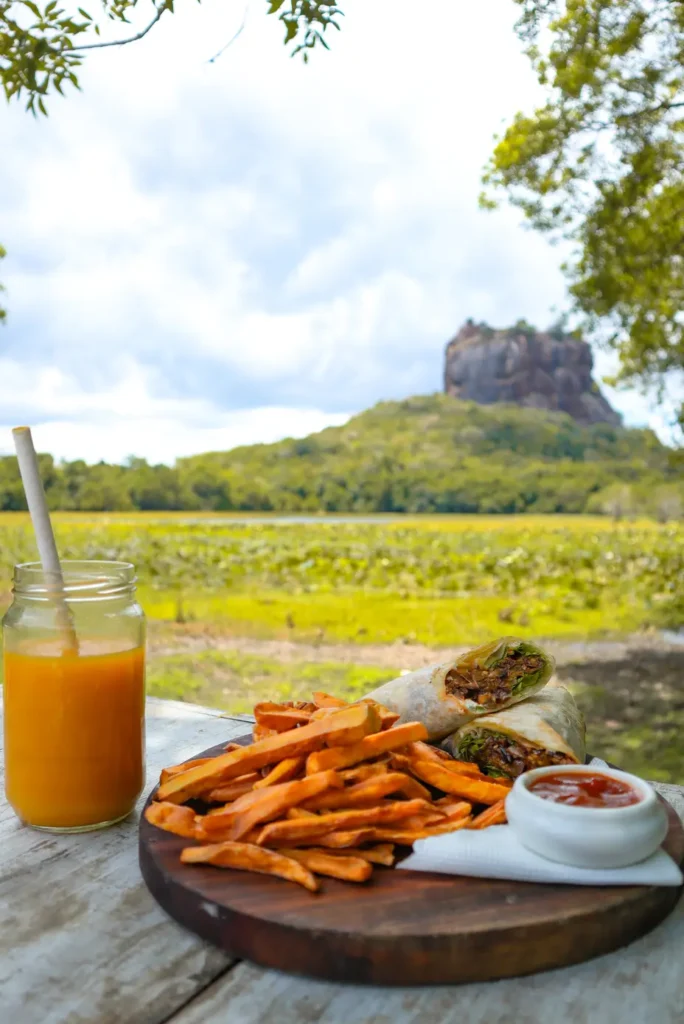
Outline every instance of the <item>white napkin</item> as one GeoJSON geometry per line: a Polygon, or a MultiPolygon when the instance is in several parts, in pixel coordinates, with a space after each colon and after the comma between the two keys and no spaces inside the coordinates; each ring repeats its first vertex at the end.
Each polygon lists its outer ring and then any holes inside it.
{"type": "MultiPolygon", "coordinates": [[[[568,866],[547,860],[522,846],[509,826],[500,825],[481,830],[462,830],[417,841],[410,856],[395,866],[399,869],[532,882],[597,886],[640,885],[679,886],[684,882],[683,874],[672,858],[661,848],[645,860],[630,866],[614,869],[591,869],[568,866]]],[[[590,764],[605,767],[605,762],[595,759],[590,764]]]]}

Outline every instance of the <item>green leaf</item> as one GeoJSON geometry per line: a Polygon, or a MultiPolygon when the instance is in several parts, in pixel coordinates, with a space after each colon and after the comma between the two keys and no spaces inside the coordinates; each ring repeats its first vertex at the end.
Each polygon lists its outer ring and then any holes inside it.
{"type": "Polygon", "coordinates": [[[284,23],[286,27],[285,45],[293,39],[294,39],[297,34],[298,28],[298,24],[296,20],[284,19],[284,23]]]}

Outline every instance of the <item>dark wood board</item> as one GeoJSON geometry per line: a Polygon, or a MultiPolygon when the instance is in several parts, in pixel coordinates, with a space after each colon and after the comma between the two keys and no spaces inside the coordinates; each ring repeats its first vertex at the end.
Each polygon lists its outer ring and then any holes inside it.
{"type": "MultiPolygon", "coordinates": [[[[149,825],[143,817],[139,826],[139,860],[144,881],[161,906],[182,925],[234,956],[271,968],[332,981],[397,986],[474,982],[523,975],[582,962],[624,946],[652,929],[675,907],[682,890],[674,887],[581,887],[457,877],[376,867],[371,881],[363,886],[323,878],[321,892],[313,895],[296,884],[265,876],[198,865],[181,865],[178,854],[188,841],[149,825]]],[[[673,808],[665,802],[671,826],[664,847],[680,865],[684,860],[684,830],[673,808]]],[[[194,756],[212,756],[222,752],[222,744],[194,756]]]]}

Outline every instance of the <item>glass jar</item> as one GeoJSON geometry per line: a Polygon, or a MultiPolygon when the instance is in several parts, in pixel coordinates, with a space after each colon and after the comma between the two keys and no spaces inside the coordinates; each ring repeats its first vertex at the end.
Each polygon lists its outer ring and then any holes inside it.
{"type": "Polygon", "coordinates": [[[7,800],[23,823],[45,831],[78,832],[102,828],[126,817],[133,809],[144,783],[145,619],[135,595],[136,576],[132,563],[100,561],[63,561],[63,587],[56,590],[38,562],[15,566],[13,602],[3,619],[4,681],[5,787],[7,800]]]}

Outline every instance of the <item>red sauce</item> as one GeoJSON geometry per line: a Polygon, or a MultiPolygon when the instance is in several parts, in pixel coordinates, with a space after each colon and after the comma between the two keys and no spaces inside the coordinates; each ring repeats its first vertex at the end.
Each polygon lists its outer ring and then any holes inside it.
{"type": "Polygon", "coordinates": [[[587,772],[566,772],[560,771],[543,776],[530,784],[528,788],[537,796],[554,802],[581,807],[614,808],[637,804],[643,797],[632,786],[625,782],[603,774],[587,772]]]}

